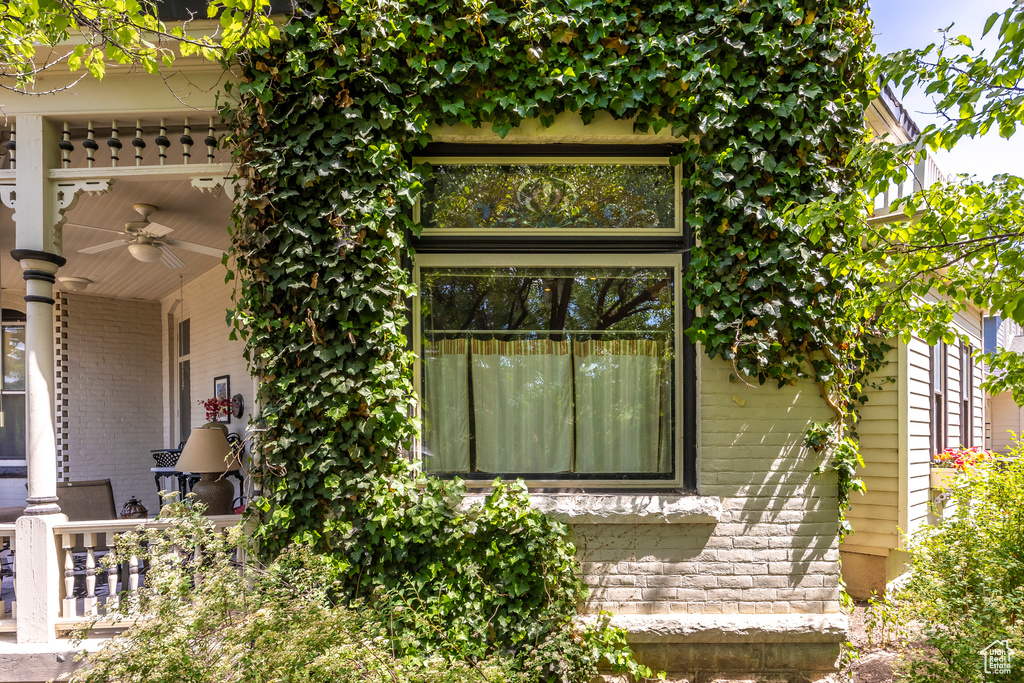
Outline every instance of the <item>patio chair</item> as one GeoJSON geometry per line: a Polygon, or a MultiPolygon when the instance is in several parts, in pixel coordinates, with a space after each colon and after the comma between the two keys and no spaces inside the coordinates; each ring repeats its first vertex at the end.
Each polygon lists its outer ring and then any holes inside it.
{"type": "MultiPolygon", "coordinates": [[[[68,516],[69,522],[117,519],[116,508],[110,479],[74,482],[58,482],[57,487],[58,504],[62,512],[68,516]]],[[[76,596],[84,589],[86,550],[81,534],[75,537],[75,544],[71,550],[74,564],[76,596]]],[[[106,534],[98,534],[94,548],[97,560],[110,549],[107,544],[106,534]]]]}
{"type": "Polygon", "coordinates": [[[58,503],[63,513],[67,515],[70,521],[83,521],[117,519],[117,513],[110,479],[74,482],[61,482],[57,484],[57,491],[58,503]]]}

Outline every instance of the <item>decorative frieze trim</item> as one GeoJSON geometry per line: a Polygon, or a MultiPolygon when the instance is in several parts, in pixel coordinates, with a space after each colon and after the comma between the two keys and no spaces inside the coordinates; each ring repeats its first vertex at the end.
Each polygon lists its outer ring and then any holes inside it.
{"type": "MultiPolygon", "coordinates": [[[[585,493],[581,494],[531,494],[531,506],[559,521],[571,524],[605,524],[626,525],[649,524],[715,524],[722,518],[722,505],[718,496],[703,496],[679,494],[613,494],[585,493]]],[[[463,509],[483,501],[485,494],[468,494],[463,501],[463,509]]]]}

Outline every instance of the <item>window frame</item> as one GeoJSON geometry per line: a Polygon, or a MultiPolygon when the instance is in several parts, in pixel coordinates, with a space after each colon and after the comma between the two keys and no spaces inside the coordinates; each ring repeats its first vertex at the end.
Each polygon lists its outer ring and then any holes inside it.
{"type": "MultiPolygon", "coordinates": [[[[466,236],[485,238],[503,236],[519,237],[530,236],[558,236],[563,238],[600,237],[619,239],[630,237],[681,237],[684,231],[683,202],[681,187],[681,166],[673,166],[674,224],[672,228],[639,229],[519,228],[444,229],[424,227],[421,232],[422,237],[443,237],[466,236]]],[[[669,157],[630,156],[616,157],[603,156],[583,157],[561,156],[526,156],[514,155],[500,158],[478,158],[470,156],[426,156],[416,158],[416,162],[443,165],[504,166],[519,164],[576,166],[580,165],[671,166],[669,157]]],[[[418,225],[421,221],[421,198],[417,198],[413,211],[413,221],[418,225]]]]}
{"type": "Polygon", "coordinates": [[[939,341],[930,348],[930,371],[931,421],[933,456],[940,453],[948,447],[948,365],[948,351],[946,341],[939,341]]]}
{"type": "Polygon", "coordinates": [[[961,428],[961,446],[972,447],[974,440],[973,420],[974,398],[973,345],[960,341],[960,355],[961,371],[960,384],[961,414],[960,418],[961,428]]]}
{"type": "MultiPolygon", "coordinates": [[[[25,407],[25,451],[21,459],[11,458],[0,459],[0,470],[14,471],[17,477],[27,476],[27,466],[28,434],[27,376],[28,360],[26,354],[26,375],[25,380],[26,388],[21,390],[9,390],[4,388],[0,381],[0,393],[4,396],[26,396],[25,407]]],[[[0,328],[9,326],[20,327],[24,331],[27,322],[25,318],[17,319],[7,319],[0,316],[0,328]]],[[[4,309],[5,314],[8,309],[4,309]]]]}
{"type": "MultiPolygon", "coordinates": [[[[693,314],[682,288],[682,278],[688,267],[692,233],[685,221],[687,195],[681,189],[681,168],[674,167],[675,225],[672,229],[641,230],[567,229],[517,229],[443,230],[424,228],[419,236],[408,235],[415,255],[407,264],[418,293],[410,300],[411,321],[408,330],[416,360],[413,370],[416,395],[415,416],[421,419],[422,349],[419,288],[421,267],[557,266],[600,267],[632,266],[672,268],[674,273],[675,357],[673,392],[674,449],[670,474],[643,473],[616,475],[576,473],[523,478],[533,490],[655,490],[697,493],[697,379],[696,346],[683,331],[692,325],[693,314]]],[[[611,146],[549,145],[472,145],[442,144],[428,146],[414,163],[493,165],[530,164],[620,164],[671,165],[670,157],[679,152],[677,147],[662,145],[611,146]]],[[[440,473],[433,476],[464,479],[470,487],[488,487],[494,474],[440,473]]],[[[417,466],[422,466],[421,445],[417,439],[411,454],[417,466]]],[[[412,218],[418,223],[420,216],[420,203],[417,199],[412,218]]]]}

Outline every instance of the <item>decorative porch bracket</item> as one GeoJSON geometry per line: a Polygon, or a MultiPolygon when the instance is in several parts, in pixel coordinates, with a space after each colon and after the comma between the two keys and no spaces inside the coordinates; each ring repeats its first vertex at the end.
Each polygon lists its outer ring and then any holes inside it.
{"type": "MultiPolygon", "coordinates": [[[[101,179],[75,180],[53,182],[51,188],[52,215],[57,219],[53,227],[54,234],[48,252],[55,253],[61,253],[62,227],[66,219],[65,212],[73,208],[76,204],[80,195],[84,193],[103,194],[110,191],[114,181],[111,177],[101,179]]],[[[0,185],[0,201],[5,206],[13,210],[12,218],[17,224],[17,187],[13,184],[0,185]]]]}
{"type": "Polygon", "coordinates": [[[205,176],[192,176],[191,181],[192,187],[204,193],[215,193],[223,189],[233,200],[237,200],[242,185],[244,180],[233,177],[203,175],[205,176]]]}

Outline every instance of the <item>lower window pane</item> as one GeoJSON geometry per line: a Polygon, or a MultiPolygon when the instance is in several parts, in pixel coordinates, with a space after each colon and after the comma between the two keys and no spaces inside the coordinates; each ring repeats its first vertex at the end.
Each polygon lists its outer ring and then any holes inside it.
{"type": "Polygon", "coordinates": [[[2,398],[3,420],[3,427],[0,427],[0,460],[15,460],[24,461],[26,457],[26,400],[24,394],[4,394],[2,398]]]}
{"type": "Polygon", "coordinates": [[[505,267],[501,268],[421,268],[424,447],[425,469],[435,472],[559,476],[614,476],[672,473],[674,458],[675,291],[673,269],[650,267],[596,268],[505,267]]]}

